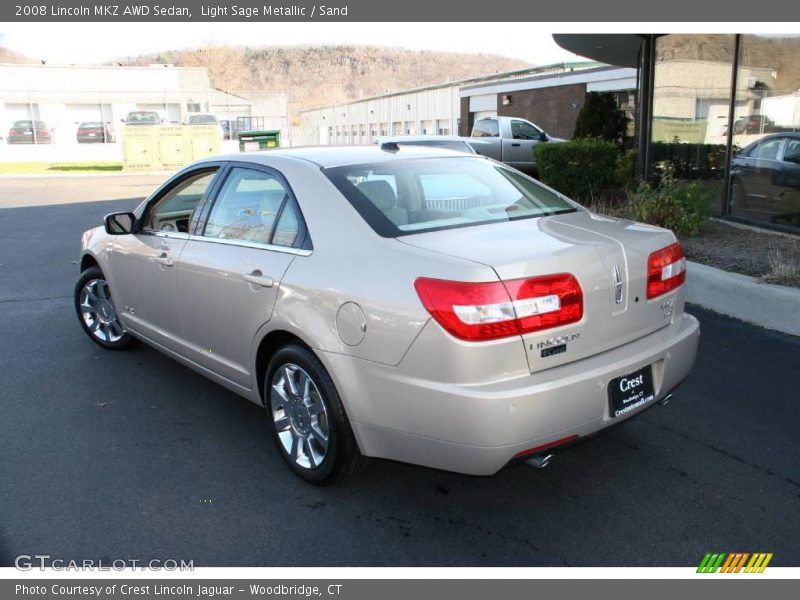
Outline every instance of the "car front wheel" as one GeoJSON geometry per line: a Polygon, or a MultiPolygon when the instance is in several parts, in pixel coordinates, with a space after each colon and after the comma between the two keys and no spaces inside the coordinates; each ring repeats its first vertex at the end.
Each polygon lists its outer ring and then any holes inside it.
{"type": "Polygon", "coordinates": [[[75,309],[81,324],[87,335],[96,343],[105,348],[112,349],[121,349],[126,347],[132,342],[132,337],[120,322],[111,294],[108,283],[99,267],[94,266],[84,271],[76,284],[74,294],[75,309]]]}
{"type": "Polygon", "coordinates": [[[264,403],[267,410],[272,435],[286,463],[299,476],[310,483],[325,485],[342,480],[361,470],[366,460],[361,454],[333,381],[318,358],[305,347],[297,343],[290,343],[279,349],[272,358],[267,369],[264,388],[264,403]]]}

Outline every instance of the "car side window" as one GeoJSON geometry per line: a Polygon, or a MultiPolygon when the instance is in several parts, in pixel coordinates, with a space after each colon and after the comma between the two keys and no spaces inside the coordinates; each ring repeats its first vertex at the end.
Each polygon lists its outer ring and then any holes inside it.
{"type": "Polygon", "coordinates": [[[499,122],[495,119],[481,119],[475,123],[473,130],[473,137],[499,137],[499,122]]]}
{"type": "Polygon", "coordinates": [[[144,220],[142,228],[147,231],[181,232],[188,233],[190,221],[194,210],[205,196],[217,171],[217,168],[210,170],[204,170],[179,181],[160,198],[156,203],[149,207],[144,220]]]}
{"type": "Polygon", "coordinates": [[[790,163],[796,164],[800,164],[800,140],[796,139],[790,139],[787,144],[783,160],[790,163]]]}
{"type": "Polygon", "coordinates": [[[511,120],[511,130],[513,139],[524,140],[536,140],[540,139],[541,134],[539,130],[529,123],[521,120],[511,120]]]}
{"type": "Polygon", "coordinates": [[[774,139],[772,140],[766,141],[756,146],[750,153],[750,157],[756,159],[776,160],[782,143],[784,139],[774,139]]]}
{"type": "Polygon", "coordinates": [[[212,208],[206,223],[203,235],[207,237],[278,245],[291,247],[297,244],[301,227],[301,220],[298,208],[290,196],[289,191],[277,176],[267,172],[235,166],[230,172],[212,208]]]}
{"type": "Polygon", "coordinates": [[[294,202],[287,201],[278,220],[271,243],[278,246],[292,247],[297,244],[300,231],[300,222],[294,202]]]}

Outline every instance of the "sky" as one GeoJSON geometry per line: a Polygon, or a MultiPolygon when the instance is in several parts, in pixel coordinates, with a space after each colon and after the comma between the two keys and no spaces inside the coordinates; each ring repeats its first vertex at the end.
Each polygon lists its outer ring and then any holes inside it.
{"type": "Polygon", "coordinates": [[[211,45],[288,46],[297,45],[348,44],[399,47],[415,50],[431,50],[499,54],[539,65],[579,59],[553,42],[552,35],[538,28],[531,28],[532,35],[508,35],[509,27],[518,32],[521,26],[527,28],[530,24],[510,24],[492,23],[490,28],[483,23],[282,23],[278,25],[263,23],[215,23],[106,23],[102,25],[75,23],[10,23],[0,24],[0,45],[36,59],[46,60],[50,64],[89,64],[105,62],[121,57],[160,51],[211,45]]]}

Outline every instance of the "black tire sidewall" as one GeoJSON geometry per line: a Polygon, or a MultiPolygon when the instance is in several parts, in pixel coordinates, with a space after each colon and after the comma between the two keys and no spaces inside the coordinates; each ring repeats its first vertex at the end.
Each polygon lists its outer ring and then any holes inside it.
{"type": "Polygon", "coordinates": [[[277,350],[270,361],[265,374],[263,400],[268,420],[268,427],[274,442],[286,463],[298,476],[307,481],[319,485],[326,485],[333,482],[345,466],[349,454],[342,451],[344,447],[355,443],[344,409],[332,379],[318,358],[308,349],[298,343],[291,343],[277,350]],[[329,442],[326,456],[318,467],[311,469],[301,467],[293,463],[278,437],[272,416],[270,393],[273,375],[285,363],[293,363],[304,369],[313,380],[322,397],[328,417],[329,431],[329,442]]]}
{"type": "Polygon", "coordinates": [[[101,279],[107,282],[107,280],[101,269],[97,266],[92,266],[82,272],[76,283],[74,290],[74,306],[80,325],[89,338],[94,342],[103,348],[115,350],[122,349],[128,347],[132,341],[132,336],[126,330],[120,339],[114,342],[108,342],[97,338],[92,333],[84,322],[80,306],[80,298],[83,288],[87,282],[93,279],[101,279]]]}

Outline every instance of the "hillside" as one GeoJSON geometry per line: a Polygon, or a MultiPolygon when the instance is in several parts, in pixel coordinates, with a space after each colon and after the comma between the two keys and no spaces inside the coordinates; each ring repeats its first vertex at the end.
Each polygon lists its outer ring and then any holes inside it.
{"type": "MultiPolygon", "coordinates": [[[[744,35],[742,41],[742,50],[739,63],[744,67],[763,67],[775,70],[776,74],[775,80],[768,83],[776,93],[792,92],[800,88],[800,62],[797,55],[797,37],[767,37],[752,35],[744,35]]],[[[699,34],[701,35],[674,35],[660,38],[657,43],[657,61],[679,59],[732,62],[734,49],[733,37],[729,35],[699,34]]]]}
{"type": "Polygon", "coordinates": [[[494,55],[422,51],[363,46],[260,47],[217,46],[188,50],[172,51],[120,59],[121,64],[173,63],[177,66],[202,66],[208,68],[212,85],[216,88],[241,93],[248,90],[289,91],[291,110],[294,117],[300,110],[347,101],[391,91],[416,87],[530,66],[523,61],[494,55]]]}

